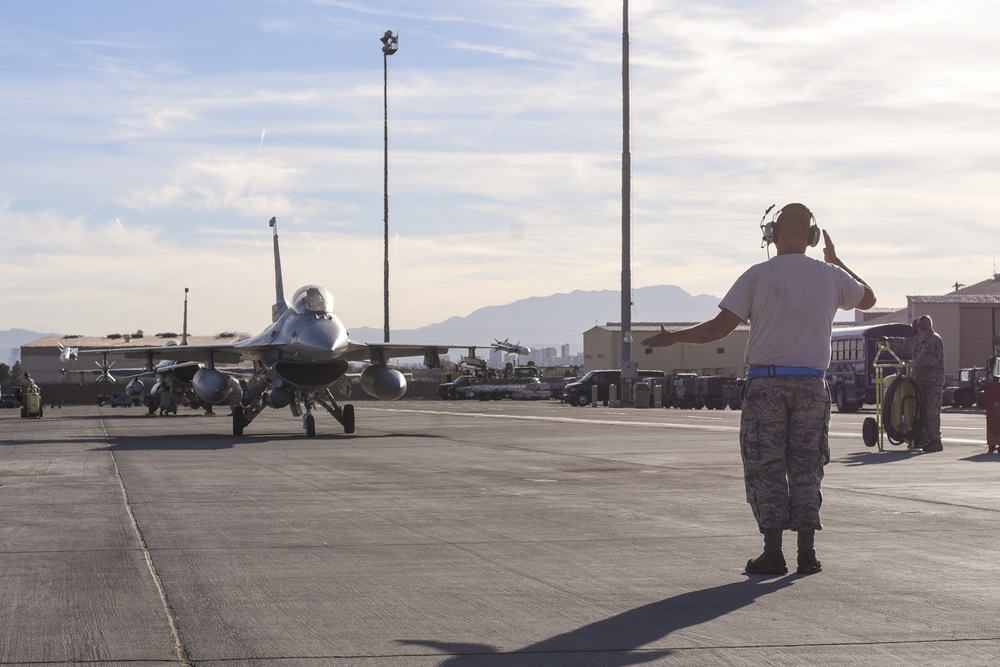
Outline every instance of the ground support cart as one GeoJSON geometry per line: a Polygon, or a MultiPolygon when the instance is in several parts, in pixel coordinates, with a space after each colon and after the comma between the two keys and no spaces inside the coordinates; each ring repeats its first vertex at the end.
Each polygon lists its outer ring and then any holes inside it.
{"type": "Polygon", "coordinates": [[[21,418],[41,418],[43,414],[43,409],[40,388],[33,382],[23,389],[23,400],[21,410],[21,418]]]}
{"type": "Polygon", "coordinates": [[[906,444],[907,451],[920,451],[918,443],[922,429],[923,415],[922,403],[919,387],[906,374],[906,365],[892,350],[886,339],[877,342],[878,350],[873,364],[875,375],[876,391],[875,398],[876,416],[866,418],[863,423],[863,439],[866,446],[877,447],[880,452],[886,451],[884,446],[886,439],[893,445],[906,444]]]}

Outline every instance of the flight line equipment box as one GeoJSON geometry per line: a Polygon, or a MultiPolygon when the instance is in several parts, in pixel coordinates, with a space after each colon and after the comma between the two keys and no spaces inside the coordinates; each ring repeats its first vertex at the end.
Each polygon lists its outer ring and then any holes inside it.
{"type": "Polygon", "coordinates": [[[987,382],[985,385],[985,402],[986,416],[987,438],[988,449],[989,453],[996,451],[1000,452],[1000,382],[987,382]]]}

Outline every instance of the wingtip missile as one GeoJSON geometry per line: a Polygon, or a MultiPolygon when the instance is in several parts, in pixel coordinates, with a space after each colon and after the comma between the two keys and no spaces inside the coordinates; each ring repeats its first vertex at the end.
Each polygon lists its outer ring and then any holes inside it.
{"type": "Polygon", "coordinates": [[[531,353],[530,347],[522,346],[518,343],[510,343],[508,338],[501,342],[496,338],[494,344],[492,345],[493,349],[499,350],[507,353],[511,353],[521,355],[527,355],[531,353]]]}

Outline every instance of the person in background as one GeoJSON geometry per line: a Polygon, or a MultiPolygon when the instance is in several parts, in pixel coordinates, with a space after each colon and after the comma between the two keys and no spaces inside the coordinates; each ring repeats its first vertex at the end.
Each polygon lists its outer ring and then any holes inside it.
{"type": "Polygon", "coordinates": [[[944,364],[944,345],[940,335],[934,331],[932,318],[928,315],[922,315],[913,321],[912,326],[914,335],[908,338],[890,337],[889,342],[893,350],[898,353],[910,354],[911,358],[907,363],[907,372],[919,389],[924,413],[923,428],[917,442],[924,452],[942,452],[940,411],[942,406],[945,381],[944,364]]]}

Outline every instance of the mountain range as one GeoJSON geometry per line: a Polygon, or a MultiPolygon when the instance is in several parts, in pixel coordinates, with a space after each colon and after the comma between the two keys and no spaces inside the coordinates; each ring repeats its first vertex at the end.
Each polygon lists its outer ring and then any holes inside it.
{"type": "MultiPolygon", "coordinates": [[[[465,316],[455,316],[441,322],[414,329],[390,329],[392,342],[475,344],[487,344],[497,338],[532,347],[558,347],[568,343],[572,354],[582,352],[583,333],[594,326],[621,321],[621,305],[620,292],[616,290],[588,291],[578,290],[573,292],[526,298],[508,304],[480,308],[465,316]]],[[[711,295],[692,295],[677,286],[660,285],[633,289],[632,321],[696,322],[711,318],[718,312],[719,298],[711,295]]],[[[58,335],[17,329],[0,331],[0,362],[7,363],[12,349],[45,336],[58,335]]],[[[349,327],[351,339],[365,342],[381,342],[385,336],[382,328],[363,327],[349,327]]]]}
{"type": "MultiPolygon", "coordinates": [[[[571,354],[582,351],[584,332],[594,326],[621,321],[621,292],[614,290],[592,291],[577,290],[543,297],[530,297],[505,305],[482,307],[463,317],[452,317],[441,322],[414,329],[390,329],[391,341],[422,343],[487,343],[496,338],[532,347],[557,347],[569,343],[571,354]]],[[[718,311],[719,297],[708,295],[693,296],[677,286],[660,285],[633,289],[632,322],[697,322],[714,317],[718,311]]],[[[385,336],[382,328],[360,327],[350,329],[351,339],[367,342],[381,342],[385,336]]]]}
{"type": "Polygon", "coordinates": [[[17,328],[0,331],[0,363],[13,365],[12,353],[16,350],[19,358],[19,350],[21,345],[34,341],[40,338],[58,334],[37,332],[17,328]]]}

